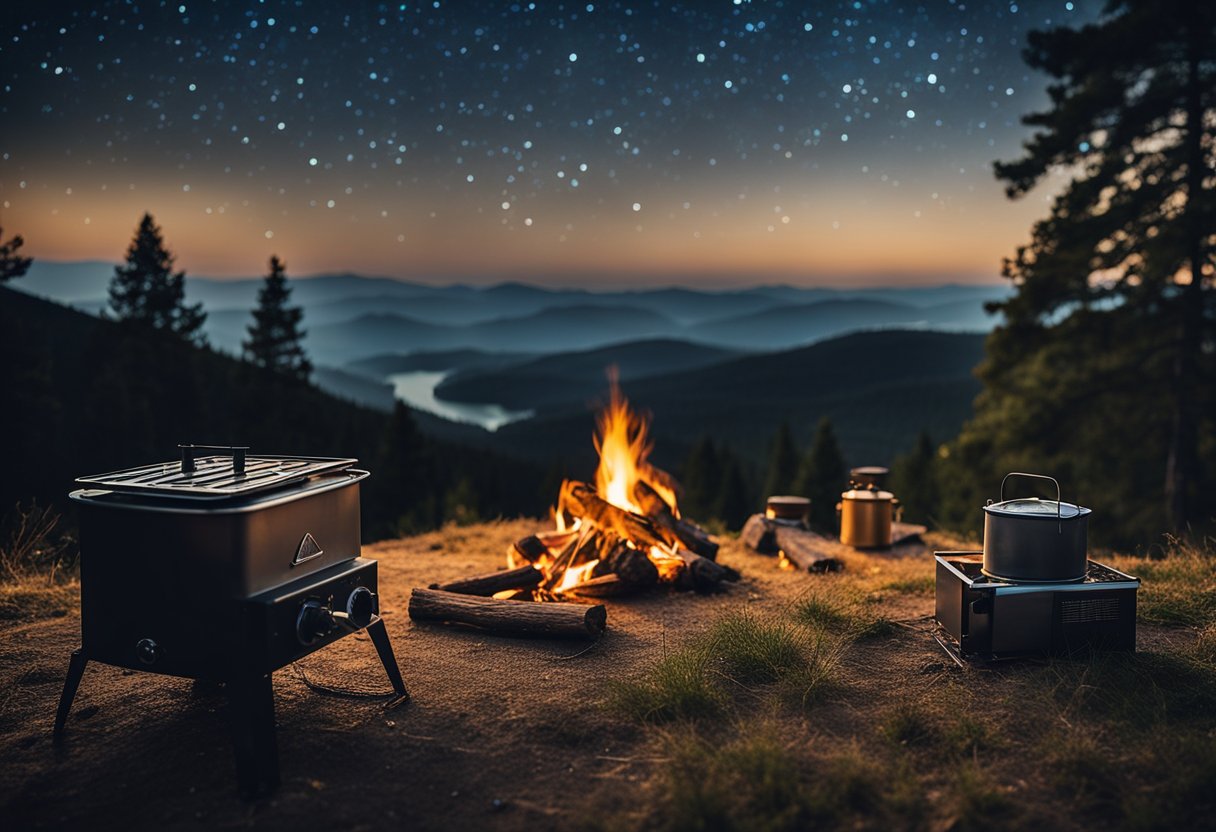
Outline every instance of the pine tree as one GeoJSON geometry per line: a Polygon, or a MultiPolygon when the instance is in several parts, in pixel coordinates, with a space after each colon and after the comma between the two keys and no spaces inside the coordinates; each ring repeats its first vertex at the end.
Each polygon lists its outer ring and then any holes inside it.
{"type": "Polygon", "coordinates": [[[790,494],[798,473],[798,457],[789,423],[784,421],[779,425],[773,440],[768,471],[764,488],[764,497],[790,494]]]}
{"type": "Polygon", "coordinates": [[[811,525],[823,531],[834,529],[836,524],[836,505],[846,484],[847,468],[831,422],[827,417],[823,417],[818,424],[809,452],[804,459],[795,483],[796,494],[808,497],[811,501],[809,513],[811,525]]]}
{"type": "Polygon", "coordinates": [[[307,380],[313,368],[301,344],[304,333],[299,327],[304,314],[301,308],[287,306],[292,290],[287,284],[285,265],[276,255],[270,258],[270,272],[258,294],[258,306],[253,311],[254,322],[247,328],[249,339],[243,342],[244,355],[254,364],[298,379],[307,380]]]}
{"type": "Polygon", "coordinates": [[[375,516],[385,520],[386,524],[379,532],[387,536],[396,536],[415,533],[432,528],[442,521],[442,504],[439,493],[440,484],[435,474],[432,456],[425,437],[420,431],[409,407],[398,401],[385,427],[376,459],[375,476],[367,482],[368,501],[375,516]]]}
{"type": "Polygon", "coordinates": [[[22,276],[27,272],[32,262],[32,258],[19,256],[18,251],[24,244],[23,236],[15,235],[5,243],[3,239],[3,229],[0,227],[0,284],[22,276]]]}
{"type": "Polygon", "coordinates": [[[891,465],[891,489],[899,499],[903,508],[904,519],[910,522],[932,525],[938,516],[940,495],[937,467],[938,453],[929,434],[923,430],[918,436],[914,448],[908,453],[897,457],[891,465]]]}
{"type": "Polygon", "coordinates": [[[173,273],[174,258],[165,248],[162,233],[150,214],[145,213],[127,252],[125,266],[117,266],[109,288],[109,305],[119,319],[175,335],[188,342],[204,345],[205,339],[202,329],[206,316],[201,303],[189,305],[184,302],[184,272],[173,273]]]}
{"type": "Polygon", "coordinates": [[[734,455],[724,451],[722,455],[725,459],[724,469],[721,484],[714,503],[713,516],[722,522],[727,529],[740,529],[747,518],[755,510],[739,460],[734,455]]]}
{"type": "Polygon", "coordinates": [[[695,443],[681,467],[680,480],[684,487],[684,492],[680,500],[681,513],[692,518],[708,518],[715,508],[714,504],[721,487],[723,472],[718,452],[709,436],[703,436],[695,443]]]}
{"type": "Polygon", "coordinates": [[[1005,263],[1004,273],[1016,286],[1014,297],[996,306],[1006,321],[989,339],[975,418],[951,449],[955,472],[990,483],[958,490],[973,505],[1003,472],[1026,464],[1070,480],[1072,490],[1090,498],[1122,540],[1130,543],[1167,528],[1183,532],[1216,497],[1216,451],[1200,438],[1216,429],[1216,303],[1213,290],[1216,213],[1216,61],[1216,4],[1179,0],[1110,0],[1101,19],[1078,30],[1063,28],[1031,33],[1025,57],[1030,66],[1051,76],[1050,109],[1024,117],[1024,123],[1039,128],[1017,161],[995,165],[1011,199],[1024,195],[1052,171],[1069,170],[1073,178],[1055,200],[1049,216],[1035,224],[1031,242],[1005,263]],[[1165,500],[1145,512],[1152,494],[1164,494],[1165,500]]]}

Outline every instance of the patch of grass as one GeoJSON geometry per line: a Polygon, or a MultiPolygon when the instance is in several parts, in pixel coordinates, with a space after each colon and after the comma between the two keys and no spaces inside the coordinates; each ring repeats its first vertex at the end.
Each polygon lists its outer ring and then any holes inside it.
{"type": "Polygon", "coordinates": [[[1138,616],[1142,620],[1169,625],[1202,627],[1216,623],[1216,552],[1209,541],[1203,545],[1174,542],[1162,558],[1113,558],[1115,567],[1143,579],[1138,595],[1138,616]]]}
{"type": "Polygon", "coordinates": [[[930,574],[893,580],[882,584],[880,589],[899,593],[926,596],[934,595],[936,590],[936,579],[934,573],[930,574]]]}
{"type": "Polygon", "coordinates": [[[1148,830],[1198,828],[1196,819],[1211,818],[1216,811],[1216,737],[1209,735],[1153,736],[1147,762],[1150,781],[1147,788],[1129,790],[1122,800],[1123,823],[1129,830],[1148,830]]]}
{"type": "Polygon", "coordinates": [[[1093,732],[1085,730],[1069,730],[1050,734],[1043,740],[1043,753],[1047,768],[1049,780],[1061,794],[1090,806],[1110,803],[1119,795],[1119,783],[1118,772],[1109,755],[1099,744],[1093,732]]]}
{"type": "Polygon", "coordinates": [[[720,689],[712,683],[707,672],[708,656],[698,644],[668,655],[652,667],[642,679],[610,682],[608,687],[609,703],[612,708],[636,721],[646,723],[661,723],[676,720],[692,720],[718,714],[725,705],[726,697],[720,689]]]}
{"type": "Polygon", "coordinates": [[[891,621],[875,611],[873,602],[855,588],[838,584],[829,590],[819,590],[808,595],[796,604],[794,610],[795,619],[809,626],[860,640],[883,638],[890,635],[896,628],[891,621]]]}
{"type": "Polygon", "coordinates": [[[914,826],[925,811],[924,792],[910,768],[891,769],[882,759],[864,753],[856,746],[824,756],[813,755],[809,749],[793,747],[782,741],[782,731],[773,725],[752,725],[724,745],[684,733],[666,738],[669,761],[660,773],[661,808],[656,826],[669,830],[767,830],[773,832],[819,828],[885,828],[914,826]]]}
{"type": "Polygon", "coordinates": [[[974,718],[962,713],[951,720],[942,737],[944,744],[949,750],[958,755],[975,756],[980,752],[1000,747],[1003,743],[991,724],[974,718]]]}
{"type": "Polygon", "coordinates": [[[912,704],[904,703],[888,715],[881,725],[880,732],[889,742],[899,746],[922,746],[934,744],[940,737],[937,729],[930,717],[920,708],[912,704]]]}
{"type": "Polygon", "coordinates": [[[44,579],[36,578],[17,584],[0,584],[0,620],[33,620],[64,615],[79,604],[79,586],[77,582],[47,584],[44,579]]]}
{"type": "Polygon", "coordinates": [[[783,701],[807,704],[832,685],[844,643],[822,634],[810,633],[784,619],[760,617],[744,611],[721,618],[707,633],[662,659],[638,679],[609,683],[609,705],[630,718],[645,723],[660,723],[676,720],[692,720],[719,714],[731,699],[731,694],[758,693],[772,688],[783,701]]]}
{"type": "Polygon", "coordinates": [[[1044,668],[1044,675],[1031,679],[1032,688],[1045,689],[1063,716],[1082,715],[1110,719],[1127,726],[1142,729],[1167,723],[1193,721],[1198,717],[1210,722],[1216,714],[1216,676],[1211,665],[1198,661],[1189,654],[1096,652],[1084,659],[1054,660],[1044,668]]]}
{"type": "Polygon", "coordinates": [[[954,767],[948,786],[947,799],[954,822],[951,828],[958,830],[983,830],[990,829],[999,822],[1012,820],[1015,805],[992,777],[976,762],[964,762],[954,767]]]}
{"type": "Polygon", "coordinates": [[[28,508],[18,504],[5,516],[0,529],[0,583],[29,585],[37,580],[49,585],[73,579],[77,556],[75,542],[61,530],[59,513],[52,508],[31,504],[28,508]]]}
{"type": "Polygon", "coordinates": [[[798,628],[779,620],[764,620],[746,612],[721,619],[710,632],[705,642],[714,669],[726,678],[743,685],[769,684],[780,680],[806,663],[806,636],[798,628]]]}

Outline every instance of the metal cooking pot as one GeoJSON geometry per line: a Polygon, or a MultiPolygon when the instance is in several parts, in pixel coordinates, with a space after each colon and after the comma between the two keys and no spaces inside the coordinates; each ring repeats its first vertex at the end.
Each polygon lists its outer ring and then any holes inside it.
{"type": "Polygon", "coordinates": [[[1076,582],[1084,579],[1087,571],[1087,528],[1090,509],[1061,501],[1059,484],[1053,477],[1012,471],[1001,482],[1000,502],[984,505],[985,523],[983,543],[983,573],[993,578],[1017,582],[1076,582]],[[1014,476],[1048,480],[1056,486],[1057,497],[1055,501],[1032,498],[1005,499],[1005,483],[1014,476]]]}
{"type": "Polygon", "coordinates": [[[842,543],[858,548],[884,548],[891,546],[893,514],[898,501],[891,492],[880,490],[874,486],[864,487],[856,486],[841,494],[841,501],[837,506],[840,517],[840,539],[842,543]]]}

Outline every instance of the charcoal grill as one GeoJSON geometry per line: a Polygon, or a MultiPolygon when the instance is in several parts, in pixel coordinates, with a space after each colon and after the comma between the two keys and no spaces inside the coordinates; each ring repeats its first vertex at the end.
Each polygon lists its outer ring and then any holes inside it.
{"type": "Polygon", "coordinates": [[[183,445],[180,460],[79,478],[83,488],[70,493],[80,512],[82,646],[73,653],[54,725],[54,736],[60,739],[78,686],[89,660],[134,670],[223,683],[230,700],[238,782],[244,795],[257,795],[273,790],[279,781],[271,673],[345,636],[365,628],[398,697],[408,696],[378,606],[377,562],[361,557],[359,485],[369,474],[354,467],[356,459],[250,455],[244,447],[183,445]]]}

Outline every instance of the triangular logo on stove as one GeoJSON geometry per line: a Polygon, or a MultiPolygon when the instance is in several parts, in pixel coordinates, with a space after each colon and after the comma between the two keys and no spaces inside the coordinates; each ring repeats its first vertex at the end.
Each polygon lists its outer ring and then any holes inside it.
{"type": "Polygon", "coordinates": [[[323,551],[314,538],[310,533],[306,533],[299,545],[296,553],[292,561],[293,566],[322,555],[323,551]]]}

